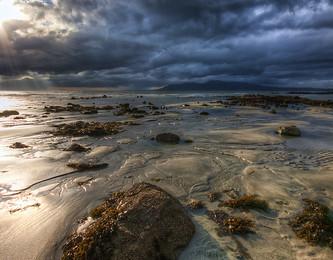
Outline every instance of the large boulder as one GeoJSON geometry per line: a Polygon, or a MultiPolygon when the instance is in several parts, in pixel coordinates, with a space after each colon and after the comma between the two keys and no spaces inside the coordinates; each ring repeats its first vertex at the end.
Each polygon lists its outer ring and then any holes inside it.
{"type": "Polygon", "coordinates": [[[180,141],[180,139],[178,135],[171,133],[161,133],[156,136],[156,141],[161,143],[178,144],[180,141]]]}
{"type": "Polygon", "coordinates": [[[93,222],[83,230],[76,232],[69,237],[64,247],[62,260],[75,259],[106,259],[129,260],[160,259],[176,259],[182,250],[187,246],[195,232],[195,228],[179,201],[157,186],[145,183],[136,184],[128,191],[111,194],[113,195],[99,206],[91,211],[90,215],[94,218],[93,222]]]}
{"type": "Polygon", "coordinates": [[[282,126],[284,127],[280,127],[277,131],[278,134],[285,136],[294,136],[296,137],[301,136],[301,132],[300,129],[295,126],[282,126]]]}

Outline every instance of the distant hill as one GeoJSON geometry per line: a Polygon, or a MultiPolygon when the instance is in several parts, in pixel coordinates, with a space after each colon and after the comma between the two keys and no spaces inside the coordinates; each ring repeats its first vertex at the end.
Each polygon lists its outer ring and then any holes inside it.
{"type": "Polygon", "coordinates": [[[236,82],[226,81],[208,81],[210,82],[201,83],[185,82],[187,83],[171,84],[167,85],[157,90],[164,91],[215,91],[224,90],[228,91],[228,90],[232,91],[237,90],[235,91],[250,90],[280,90],[280,88],[265,86],[249,83],[236,82]]]}
{"type": "Polygon", "coordinates": [[[171,84],[167,85],[157,90],[158,91],[250,91],[288,91],[292,94],[324,94],[333,93],[332,89],[303,88],[281,87],[266,86],[252,83],[248,83],[227,81],[220,81],[214,80],[216,81],[210,81],[203,83],[185,82],[187,83],[171,84]]]}

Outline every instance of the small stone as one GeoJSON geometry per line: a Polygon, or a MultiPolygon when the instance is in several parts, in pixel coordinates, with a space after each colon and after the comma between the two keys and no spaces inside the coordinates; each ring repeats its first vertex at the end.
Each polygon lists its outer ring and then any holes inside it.
{"type": "Polygon", "coordinates": [[[156,137],[156,141],[160,143],[161,143],[178,144],[180,140],[179,136],[175,134],[171,133],[161,133],[163,134],[158,134],[156,137]]]}
{"type": "Polygon", "coordinates": [[[283,136],[292,136],[297,137],[301,136],[301,133],[300,129],[295,126],[282,126],[284,127],[280,127],[277,131],[277,133],[283,136]]]}
{"type": "Polygon", "coordinates": [[[10,145],[10,148],[15,149],[20,149],[29,148],[29,146],[19,142],[15,142],[14,144],[10,145]]]}
{"type": "Polygon", "coordinates": [[[75,143],[74,143],[69,147],[64,150],[67,151],[81,152],[85,152],[91,149],[89,148],[87,148],[79,144],[75,143]]]}

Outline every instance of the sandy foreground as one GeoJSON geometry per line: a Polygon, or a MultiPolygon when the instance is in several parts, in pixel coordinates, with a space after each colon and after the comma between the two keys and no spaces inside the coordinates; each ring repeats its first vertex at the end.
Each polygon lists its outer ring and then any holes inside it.
{"type": "Polygon", "coordinates": [[[214,102],[222,98],[215,95],[208,96],[160,94],[111,94],[106,98],[75,99],[80,93],[60,93],[14,94],[0,96],[1,105],[0,110],[18,110],[19,116],[0,117],[0,259],[60,259],[65,238],[77,227],[77,220],[83,217],[113,191],[125,189],[139,182],[149,182],[166,190],[185,205],[191,199],[201,200],[209,210],[217,209],[220,201],[210,202],[207,196],[208,192],[219,192],[221,201],[246,194],[254,194],[269,203],[269,211],[254,210],[224,209],[228,213],[238,216],[246,216],[255,222],[254,234],[218,236],[217,224],[210,220],[204,210],[188,210],[196,228],[196,233],[190,244],[181,255],[179,259],[333,259],[333,251],[326,247],[313,246],[297,238],[288,224],[290,218],[302,209],[302,198],[317,200],[331,209],[333,205],[333,109],[310,106],[292,106],[274,108],[276,113],[272,113],[272,108],[264,108],[244,106],[227,106],[214,102]],[[55,125],[74,122],[79,120],[106,122],[117,121],[136,122],[131,125],[127,125],[117,134],[103,137],[85,136],[54,136],[55,125]],[[44,105],[65,105],[70,102],[87,106],[95,104],[99,106],[127,103],[134,107],[151,112],[144,116],[135,118],[130,114],[114,115],[115,110],[102,110],[95,114],[66,111],[51,113],[45,111],[44,105]],[[80,162],[107,163],[109,167],[96,171],[75,172],[66,165],[80,162]],[[182,141],[176,145],[161,144],[152,139],[157,133],[170,132],[178,134],[182,141]],[[302,132],[301,137],[283,137],[275,133],[277,127],[295,124],[302,132]],[[78,153],[64,150],[74,143],[78,143],[90,148],[88,152],[78,153]],[[8,146],[16,142],[22,143],[30,147],[22,149],[12,149],[8,146]],[[158,114],[148,107],[150,101],[162,113],[158,114]],[[209,115],[201,115],[204,110],[209,115]]]}

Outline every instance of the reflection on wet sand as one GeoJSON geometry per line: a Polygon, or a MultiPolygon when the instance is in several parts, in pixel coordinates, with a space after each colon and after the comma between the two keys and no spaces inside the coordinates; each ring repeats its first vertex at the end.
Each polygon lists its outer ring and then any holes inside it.
{"type": "Polygon", "coordinates": [[[1,97],[1,110],[17,110],[24,119],[14,119],[15,115],[0,118],[0,221],[1,239],[0,250],[2,259],[60,259],[66,237],[78,227],[77,221],[84,217],[114,191],[130,189],[134,183],[147,182],[162,188],[178,199],[186,209],[196,227],[196,232],[191,242],[181,255],[179,259],[233,259],[237,258],[268,259],[332,259],[333,253],[330,248],[311,245],[296,236],[289,224],[290,219],[304,208],[303,198],[318,201],[329,208],[333,208],[333,185],[331,173],[333,168],[333,113],[331,109],[297,104],[280,107],[261,107],[250,105],[228,104],[215,95],[158,94],[146,93],[139,95],[131,93],[96,93],[90,96],[55,93],[33,95],[1,97]],[[45,105],[67,107],[67,103],[76,103],[84,107],[96,107],[113,106],[112,110],[97,109],[97,113],[83,113],[75,110],[45,111],[45,105]],[[231,203],[245,195],[255,195],[258,200],[267,202],[268,209],[253,207],[230,207],[231,203]],[[234,231],[239,219],[248,219],[253,223],[252,232],[246,234],[220,233],[229,229],[223,224],[228,223],[234,231]],[[296,125],[301,131],[301,137],[281,136],[275,132],[281,126],[290,126],[296,125]],[[161,141],[157,136],[162,133],[173,133],[175,142],[161,141]],[[116,122],[122,131],[105,131],[106,122],[116,122]],[[202,203],[202,207],[186,207],[193,201],[202,203]],[[75,130],[75,134],[55,132],[62,127],[67,131],[75,130]],[[13,149],[14,143],[20,143],[29,146],[13,149]],[[84,124],[77,121],[90,122],[103,122],[103,124],[84,124]],[[209,217],[208,212],[215,212],[219,218],[209,217]],[[68,130],[65,126],[74,124],[77,128],[68,130]],[[212,200],[212,194],[219,194],[216,198],[212,200]]]}

